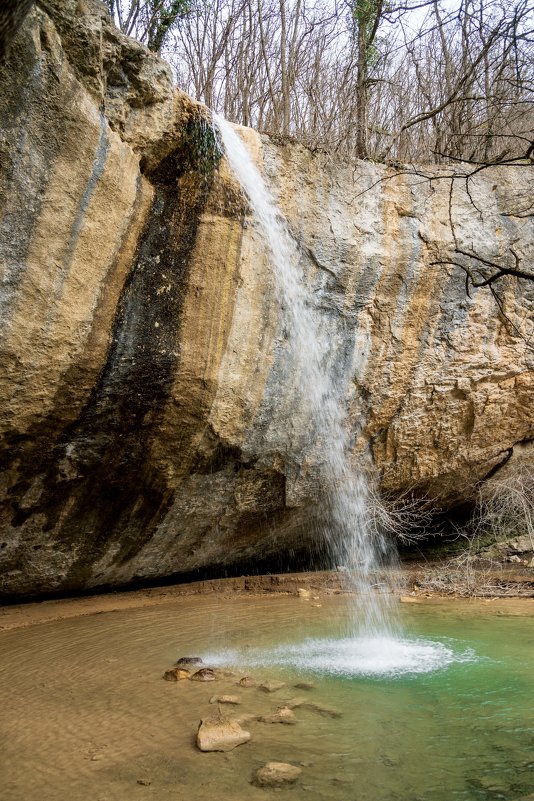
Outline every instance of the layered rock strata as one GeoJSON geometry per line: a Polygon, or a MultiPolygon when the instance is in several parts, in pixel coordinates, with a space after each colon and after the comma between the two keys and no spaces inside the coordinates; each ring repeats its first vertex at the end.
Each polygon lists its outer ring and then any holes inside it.
{"type": "MultiPolygon", "coordinates": [[[[209,569],[222,573],[228,567],[316,548],[322,486],[318,478],[322,447],[300,406],[298,376],[288,358],[279,302],[262,238],[219,149],[204,109],[174,88],[169,66],[115,29],[98,0],[41,0],[26,18],[1,69],[0,121],[1,374],[0,590],[5,596],[68,591],[209,569]]],[[[506,258],[511,245],[531,264],[534,247],[533,219],[523,212],[532,202],[533,182],[526,168],[483,170],[466,185],[459,169],[394,169],[368,163],[347,164],[293,144],[277,144],[246,129],[242,134],[274,191],[299,245],[316,312],[331,337],[331,364],[347,406],[356,460],[377,470],[383,489],[394,494],[409,491],[432,498],[436,508],[448,509],[472,499],[476,484],[513,459],[519,443],[523,462],[534,437],[532,328],[534,291],[514,278],[500,283],[498,304],[486,288],[466,292],[464,271],[442,262],[456,245],[493,260],[506,258]]]]}

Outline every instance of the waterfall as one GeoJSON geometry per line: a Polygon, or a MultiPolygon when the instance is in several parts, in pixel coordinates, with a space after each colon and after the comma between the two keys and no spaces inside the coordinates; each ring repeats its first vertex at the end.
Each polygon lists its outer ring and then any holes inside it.
{"type": "Polygon", "coordinates": [[[213,113],[213,122],[218,131],[227,160],[249,202],[254,220],[264,240],[272,270],[284,328],[287,332],[289,353],[299,384],[299,400],[319,441],[321,450],[320,466],[322,483],[328,493],[327,520],[324,525],[324,538],[335,565],[344,565],[346,577],[353,583],[358,593],[355,614],[350,625],[352,632],[389,633],[396,624],[393,604],[390,595],[372,590],[372,579],[388,555],[389,545],[376,524],[378,502],[370,493],[365,470],[350,462],[350,429],[345,408],[344,391],[337,386],[328,364],[329,338],[313,305],[313,297],[302,268],[298,245],[272,194],[252,160],[242,139],[225,119],[213,113]]]}

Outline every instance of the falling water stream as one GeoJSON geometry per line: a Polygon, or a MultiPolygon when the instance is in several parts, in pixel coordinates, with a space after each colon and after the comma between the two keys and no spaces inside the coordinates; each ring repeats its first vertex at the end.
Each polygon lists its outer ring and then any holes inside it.
{"type": "Polygon", "coordinates": [[[328,364],[328,354],[331,343],[313,303],[313,297],[302,268],[299,249],[286,221],[261,175],[252,160],[243,141],[227,121],[214,113],[213,120],[220,134],[226,157],[248,200],[255,220],[265,242],[274,276],[284,329],[288,332],[288,347],[293,369],[298,381],[299,402],[318,437],[321,454],[321,480],[328,494],[329,522],[324,533],[327,547],[337,565],[342,565],[358,591],[361,625],[366,633],[392,631],[396,626],[395,615],[385,595],[370,590],[371,576],[382,562],[388,550],[386,542],[372,523],[374,517],[365,472],[352,466],[349,460],[349,430],[344,403],[344,389],[336,385],[328,364]]]}
{"type": "Polygon", "coordinates": [[[394,673],[399,670],[433,669],[445,663],[450,655],[439,643],[409,640],[402,631],[394,593],[373,590],[374,578],[391,556],[391,546],[376,524],[378,499],[371,496],[363,465],[353,465],[350,460],[350,427],[347,420],[344,387],[337,386],[328,364],[330,340],[321,323],[321,316],[314,307],[312,293],[301,265],[299,248],[280,209],[237,132],[225,119],[213,113],[213,120],[230,167],[248,200],[256,224],[264,240],[272,269],[293,370],[298,379],[299,402],[319,440],[321,455],[321,480],[328,493],[328,521],[324,527],[324,538],[335,565],[342,565],[357,594],[346,637],[320,643],[308,643],[309,657],[323,653],[322,665],[334,670],[341,665],[349,672],[394,673]]]}

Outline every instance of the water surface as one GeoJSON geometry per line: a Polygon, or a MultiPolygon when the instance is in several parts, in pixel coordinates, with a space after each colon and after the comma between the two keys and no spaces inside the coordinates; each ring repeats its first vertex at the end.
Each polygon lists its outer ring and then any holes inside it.
{"type": "Polygon", "coordinates": [[[376,641],[369,655],[363,642],[347,643],[344,599],[322,598],[320,607],[293,597],[227,598],[183,598],[164,606],[97,615],[6,632],[0,635],[1,801],[125,801],[132,799],[231,801],[267,798],[272,792],[249,784],[254,770],[268,760],[287,761],[304,766],[299,785],[281,792],[295,799],[339,801],[429,801],[519,799],[534,791],[534,604],[530,616],[506,616],[449,602],[440,607],[410,606],[403,609],[408,639],[384,658],[376,641]],[[250,723],[251,741],[229,753],[201,754],[193,743],[199,719],[215,711],[208,699],[215,693],[238,693],[243,704],[228,714],[266,714],[295,695],[343,712],[342,718],[324,717],[312,709],[295,709],[296,726],[250,723]],[[236,668],[236,678],[210,684],[162,682],[161,674],[181,655],[199,655],[236,668]],[[284,680],[287,685],[274,694],[234,686],[236,679],[246,673],[263,680],[284,680]],[[312,681],[314,690],[295,690],[294,683],[312,681]]]}

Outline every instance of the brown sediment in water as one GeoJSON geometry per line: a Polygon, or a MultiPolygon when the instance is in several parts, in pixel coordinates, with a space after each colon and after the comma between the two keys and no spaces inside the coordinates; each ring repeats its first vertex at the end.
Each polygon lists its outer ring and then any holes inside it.
{"type": "MultiPolygon", "coordinates": [[[[140,801],[150,795],[160,801],[263,801],[266,791],[253,783],[257,770],[270,761],[302,766],[302,775],[291,791],[294,801],[345,801],[356,796],[361,801],[424,797],[437,801],[448,801],[450,785],[459,794],[481,778],[484,752],[502,783],[510,771],[515,785],[524,778],[520,771],[530,758],[530,741],[516,736],[531,724],[526,699],[532,684],[527,636],[532,621],[520,617],[534,614],[534,604],[528,599],[471,600],[420,596],[416,605],[403,607],[403,614],[426,632],[438,626],[439,636],[469,636],[482,656],[492,655],[491,643],[506,643],[507,658],[517,672],[519,699],[511,718],[505,694],[501,703],[510,719],[508,728],[500,721],[497,733],[486,725],[486,699],[469,669],[449,681],[389,683],[338,681],[318,674],[311,690],[299,692],[307,675],[305,661],[284,672],[270,657],[274,648],[322,635],[342,617],[348,600],[330,586],[317,589],[318,575],[310,574],[311,599],[299,597],[296,590],[304,585],[302,574],[287,580],[281,593],[244,589],[232,580],[186,592],[186,586],[26,605],[36,625],[0,633],[0,702],[5,734],[2,797],[6,801],[90,801],[140,801]],[[251,736],[250,740],[227,752],[201,753],[194,743],[200,719],[236,720],[251,736]],[[216,682],[163,681],[162,673],[184,655],[200,655],[209,667],[215,658],[216,682]],[[216,665],[216,654],[238,650],[238,672],[231,675],[216,665]],[[235,696],[242,702],[236,710],[214,700],[218,697],[235,696]],[[274,693],[263,692],[259,685],[276,681],[286,683],[274,693]],[[38,606],[56,616],[57,624],[37,617],[38,606]],[[420,757],[436,742],[441,743],[430,761],[420,757]],[[492,625],[495,633],[486,646],[479,639],[492,625]],[[255,681],[246,686],[240,680],[248,671],[255,681]],[[321,608],[312,606],[315,595],[322,597],[321,608]],[[263,653],[266,661],[254,662],[254,653],[263,653]],[[449,786],[441,790],[445,770],[449,786]]],[[[505,689],[511,684],[506,664],[501,678],[505,689]]],[[[490,681],[491,704],[499,700],[490,681]]],[[[500,650],[492,664],[499,671],[500,650]]],[[[486,663],[481,661],[480,676],[484,680],[486,663]]]]}
{"type": "MultiPolygon", "coordinates": [[[[195,596],[232,597],[238,596],[299,595],[299,590],[306,590],[302,602],[312,605],[326,596],[346,593],[343,574],[333,571],[309,572],[237,577],[207,580],[169,586],[121,591],[69,598],[54,599],[0,606],[0,632],[53,621],[103,613],[171,604],[182,598],[195,596]]],[[[461,598],[455,593],[427,592],[419,586],[427,565],[415,564],[399,571],[399,585],[405,586],[400,595],[402,601],[432,605],[453,602],[474,611],[478,608],[488,608],[508,614],[531,614],[534,603],[534,571],[514,568],[500,569],[490,591],[474,592],[475,597],[461,598]]]]}

